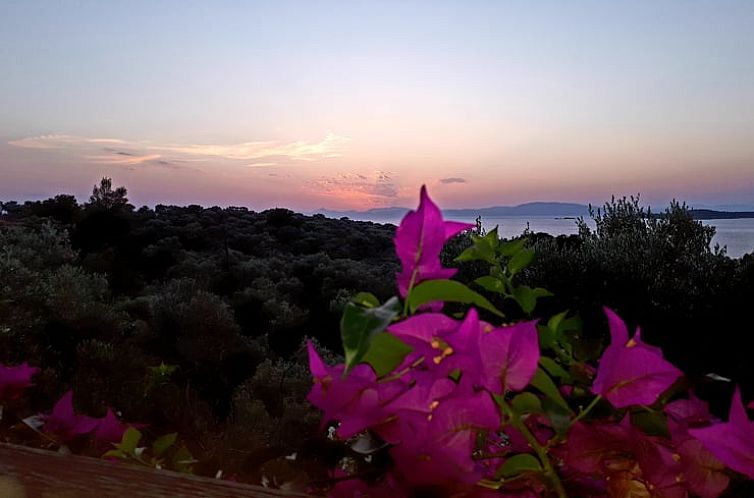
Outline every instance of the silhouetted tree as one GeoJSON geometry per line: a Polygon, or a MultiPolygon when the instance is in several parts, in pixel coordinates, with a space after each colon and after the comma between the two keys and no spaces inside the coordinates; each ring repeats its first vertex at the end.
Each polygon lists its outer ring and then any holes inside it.
{"type": "Polygon", "coordinates": [[[127,190],[125,187],[121,186],[113,190],[111,178],[103,177],[99,185],[95,185],[89,200],[89,207],[98,208],[106,210],[113,210],[124,207],[128,205],[127,190]]]}
{"type": "Polygon", "coordinates": [[[80,207],[75,197],[71,195],[62,194],[49,199],[32,203],[26,202],[32,214],[41,217],[53,219],[63,224],[68,225],[73,224],[80,212],[80,207]]]}

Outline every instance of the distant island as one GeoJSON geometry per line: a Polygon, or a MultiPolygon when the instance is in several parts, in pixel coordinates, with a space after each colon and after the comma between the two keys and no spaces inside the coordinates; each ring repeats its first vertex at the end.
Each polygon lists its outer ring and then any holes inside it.
{"type": "MultiPolygon", "coordinates": [[[[564,218],[587,217],[589,213],[589,206],[577,203],[555,202],[532,202],[513,206],[497,206],[481,208],[449,209],[443,210],[444,215],[448,217],[466,218],[483,217],[548,216],[564,218]]],[[[355,210],[338,211],[323,208],[315,211],[311,214],[321,214],[331,218],[340,218],[345,217],[353,219],[375,220],[400,219],[410,209],[403,207],[388,207],[386,208],[375,208],[361,211],[355,210]]],[[[754,211],[722,211],[707,209],[691,209],[690,212],[695,219],[700,220],[729,219],[754,218],[754,211]]]]}
{"type": "Polygon", "coordinates": [[[709,210],[710,209],[691,209],[690,212],[693,217],[698,220],[730,219],[735,219],[754,218],[754,212],[750,211],[737,211],[733,212],[709,210]]]}

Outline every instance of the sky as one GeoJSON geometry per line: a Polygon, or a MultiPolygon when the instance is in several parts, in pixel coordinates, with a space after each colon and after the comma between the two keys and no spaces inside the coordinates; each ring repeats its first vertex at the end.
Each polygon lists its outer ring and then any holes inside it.
{"type": "Polygon", "coordinates": [[[127,187],[133,204],[189,204],[246,206],[255,209],[279,206],[303,211],[416,205],[422,183],[444,208],[477,207],[538,201],[603,202],[612,196],[639,194],[654,207],[675,198],[697,205],[733,205],[754,207],[754,3],[750,1],[441,1],[168,1],[0,0],[0,200],[40,199],[67,192],[84,200],[103,175],[127,187]]]}

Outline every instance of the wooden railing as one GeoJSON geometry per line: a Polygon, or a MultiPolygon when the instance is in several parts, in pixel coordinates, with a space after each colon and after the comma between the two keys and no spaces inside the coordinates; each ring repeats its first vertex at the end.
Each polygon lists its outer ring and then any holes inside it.
{"type": "Polygon", "coordinates": [[[57,453],[14,445],[0,444],[0,498],[201,498],[304,498],[305,495],[189,475],[85,457],[57,453]]]}

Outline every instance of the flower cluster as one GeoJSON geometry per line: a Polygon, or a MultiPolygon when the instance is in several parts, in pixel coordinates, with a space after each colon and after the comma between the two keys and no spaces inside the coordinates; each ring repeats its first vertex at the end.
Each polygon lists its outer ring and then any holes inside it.
{"type": "Polygon", "coordinates": [[[102,418],[97,418],[76,414],[73,405],[73,391],[67,391],[55,405],[49,415],[43,415],[44,423],[42,431],[61,443],[67,443],[81,436],[92,434],[98,446],[110,447],[110,443],[119,443],[129,426],[119,420],[112,409],[108,408],[106,416],[102,418]]]}
{"type": "MultiPolygon", "coordinates": [[[[387,464],[376,472],[359,472],[346,460],[335,470],[331,495],[344,497],[383,496],[595,497],[711,498],[719,496],[729,485],[730,469],[754,479],[754,422],[750,421],[737,390],[727,424],[712,417],[705,403],[690,392],[678,392],[682,373],[664,358],[661,350],[642,341],[639,329],[631,338],[627,326],[614,311],[605,308],[611,339],[596,367],[574,355],[564,336],[534,320],[498,325],[481,319],[476,308],[471,306],[460,318],[438,313],[439,306],[406,306],[402,314],[395,313],[382,330],[365,330],[363,341],[373,342],[358,364],[327,366],[310,343],[308,350],[314,385],[307,399],[323,411],[323,422],[335,424],[334,438],[357,443],[365,435],[380,442],[372,452],[385,452],[387,464]],[[376,339],[388,333],[390,341],[376,339]]],[[[456,270],[441,267],[439,258],[444,242],[470,226],[445,220],[422,186],[420,208],[407,214],[397,231],[395,245],[403,270],[397,275],[399,292],[408,304],[418,283],[449,278],[456,270]]],[[[458,290],[458,283],[435,296],[422,296],[422,304],[448,300],[493,306],[470,289],[458,290]]],[[[477,251],[490,260],[490,240],[483,239],[488,246],[477,251]]]]}
{"type": "MultiPolygon", "coordinates": [[[[144,424],[130,424],[122,422],[112,408],[108,408],[104,417],[97,418],[77,413],[74,407],[74,392],[70,390],[59,399],[50,412],[30,416],[22,420],[23,424],[10,424],[11,430],[16,427],[30,429],[40,436],[41,445],[46,448],[56,447],[60,450],[74,450],[90,454],[98,455],[105,459],[132,463],[153,468],[167,468],[178,472],[193,473],[194,466],[197,462],[184,444],[179,442],[177,433],[165,434],[153,440],[151,445],[147,446],[147,440],[139,430],[144,424]]],[[[12,367],[0,364],[0,421],[14,417],[5,417],[4,409],[8,403],[18,399],[24,394],[25,390],[33,385],[32,379],[39,369],[24,364],[12,367]]],[[[15,416],[14,406],[10,405],[15,416]]]]}
{"type": "Polygon", "coordinates": [[[413,348],[393,374],[379,379],[369,365],[361,364],[344,377],[343,366],[329,367],[323,364],[313,347],[309,345],[310,363],[315,385],[308,399],[323,410],[326,418],[340,420],[337,436],[347,438],[369,429],[391,445],[390,454],[396,464],[395,469],[409,471],[396,476],[396,480],[414,486],[437,485],[451,486],[457,482],[473,484],[490,472],[489,462],[473,458],[479,431],[494,431],[501,426],[501,414],[493,396],[525,387],[536,372],[539,355],[537,334],[534,321],[497,328],[479,319],[475,310],[471,309],[463,321],[457,321],[437,313],[420,314],[394,324],[388,330],[413,348]]]}
{"type": "Polygon", "coordinates": [[[25,390],[33,385],[32,381],[32,377],[38,372],[38,368],[31,367],[25,362],[17,366],[7,366],[0,363],[0,403],[11,400],[17,399],[23,394],[25,390]]]}
{"type": "MultiPolygon", "coordinates": [[[[98,447],[108,447],[113,443],[120,442],[123,435],[129,426],[118,419],[112,409],[108,408],[106,415],[102,418],[95,418],[75,413],[73,403],[73,391],[68,391],[60,399],[53,408],[50,414],[42,414],[32,419],[41,422],[40,427],[43,433],[58,443],[63,444],[71,442],[80,436],[92,434],[98,447]]],[[[40,370],[35,367],[30,367],[26,362],[17,366],[7,366],[0,363],[0,404],[20,398],[25,390],[33,385],[32,378],[40,370]]]]}

